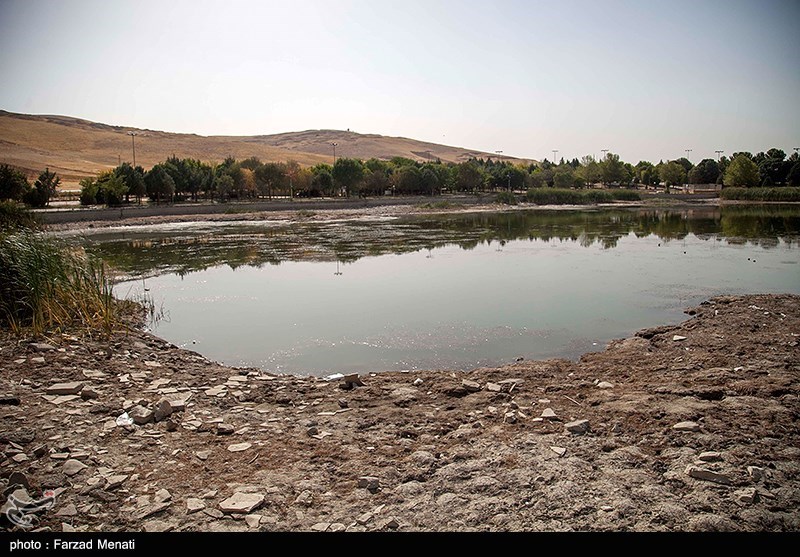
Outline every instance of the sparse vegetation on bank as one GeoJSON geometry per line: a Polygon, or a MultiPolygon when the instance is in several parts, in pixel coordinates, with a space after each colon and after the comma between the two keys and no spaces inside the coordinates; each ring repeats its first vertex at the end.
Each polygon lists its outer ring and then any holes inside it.
{"type": "Polygon", "coordinates": [[[109,334],[120,324],[124,310],[133,308],[131,302],[119,302],[113,297],[111,285],[104,264],[87,256],[83,250],[70,247],[30,227],[32,219],[25,211],[5,203],[0,206],[0,246],[0,327],[7,328],[18,334],[26,333],[34,335],[77,327],[109,334]]]}
{"type": "Polygon", "coordinates": [[[779,202],[796,202],[800,201],[800,187],[779,187],[767,188],[763,187],[755,188],[734,187],[732,188],[725,188],[720,192],[720,197],[725,200],[752,201],[779,202]]]}
{"type": "Polygon", "coordinates": [[[635,201],[641,200],[640,194],[635,191],[618,189],[604,190],[581,190],[550,188],[530,188],[526,194],[526,201],[540,205],[563,205],[567,204],[574,205],[604,203],[609,203],[616,200],[635,201]]]}

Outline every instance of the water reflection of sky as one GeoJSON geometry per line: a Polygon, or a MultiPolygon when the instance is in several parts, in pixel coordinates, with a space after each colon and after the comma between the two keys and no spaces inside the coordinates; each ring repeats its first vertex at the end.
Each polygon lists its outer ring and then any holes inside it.
{"type": "Polygon", "coordinates": [[[169,318],[156,325],[156,332],[174,343],[187,345],[213,359],[236,365],[255,365],[272,371],[320,375],[343,371],[372,371],[425,368],[464,369],[510,362],[516,358],[575,357],[640,328],[684,319],[683,309],[717,293],[800,292],[797,210],[781,212],[771,209],[761,213],[618,211],[482,214],[358,223],[309,224],[287,227],[252,225],[219,226],[197,235],[163,231],[125,232],[126,237],[92,237],[89,246],[126,272],[148,277],[118,285],[118,292],[133,294],[145,284],[155,301],[163,306],[169,318]]]}

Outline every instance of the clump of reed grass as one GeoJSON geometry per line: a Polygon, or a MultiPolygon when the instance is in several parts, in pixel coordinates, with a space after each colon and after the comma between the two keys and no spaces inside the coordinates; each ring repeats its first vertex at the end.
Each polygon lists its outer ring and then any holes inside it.
{"type": "Polygon", "coordinates": [[[800,201],[800,188],[796,187],[758,187],[754,188],[732,187],[726,187],[721,190],[720,197],[725,200],[759,201],[772,202],[795,202],[800,201]]]}
{"type": "Polygon", "coordinates": [[[526,194],[526,201],[541,205],[557,205],[572,204],[576,205],[585,204],[608,203],[616,200],[637,201],[641,199],[639,193],[634,191],[620,189],[598,190],[584,190],[549,188],[530,188],[526,194]]]}
{"type": "Polygon", "coordinates": [[[82,249],[70,247],[58,240],[31,229],[10,229],[0,230],[0,325],[9,328],[16,334],[31,333],[35,335],[84,327],[91,333],[111,334],[116,327],[122,325],[122,316],[134,309],[130,305],[115,299],[112,293],[112,286],[104,264],[88,257],[82,249]]]}

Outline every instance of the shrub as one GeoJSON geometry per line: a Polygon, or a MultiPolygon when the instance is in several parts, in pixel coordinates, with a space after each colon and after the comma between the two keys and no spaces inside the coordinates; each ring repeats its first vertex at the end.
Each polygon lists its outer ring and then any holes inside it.
{"type": "Polygon", "coordinates": [[[517,205],[518,201],[516,197],[513,193],[508,191],[500,192],[496,197],[494,202],[507,205],[517,205]]]}
{"type": "Polygon", "coordinates": [[[732,200],[772,202],[795,202],[800,201],[800,187],[784,187],[762,188],[729,187],[721,189],[720,198],[727,200],[732,200]]]}

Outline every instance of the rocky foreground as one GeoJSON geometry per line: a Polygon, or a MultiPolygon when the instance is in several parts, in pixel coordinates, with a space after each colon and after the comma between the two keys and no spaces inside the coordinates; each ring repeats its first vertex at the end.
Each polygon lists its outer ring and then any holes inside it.
{"type": "MultiPolygon", "coordinates": [[[[31,528],[57,531],[266,530],[362,531],[367,530],[463,530],[542,531],[599,530],[800,531],[800,297],[787,295],[717,297],[689,311],[694,316],[680,325],[646,330],[577,361],[524,361],[496,369],[371,374],[331,381],[224,367],[139,330],[116,336],[111,343],[63,336],[31,342],[0,338],[0,431],[4,511],[52,490],[51,498],[13,516],[31,519],[31,528]]],[[[3,511],[3,528],[18,529],[3,511]]]]}

